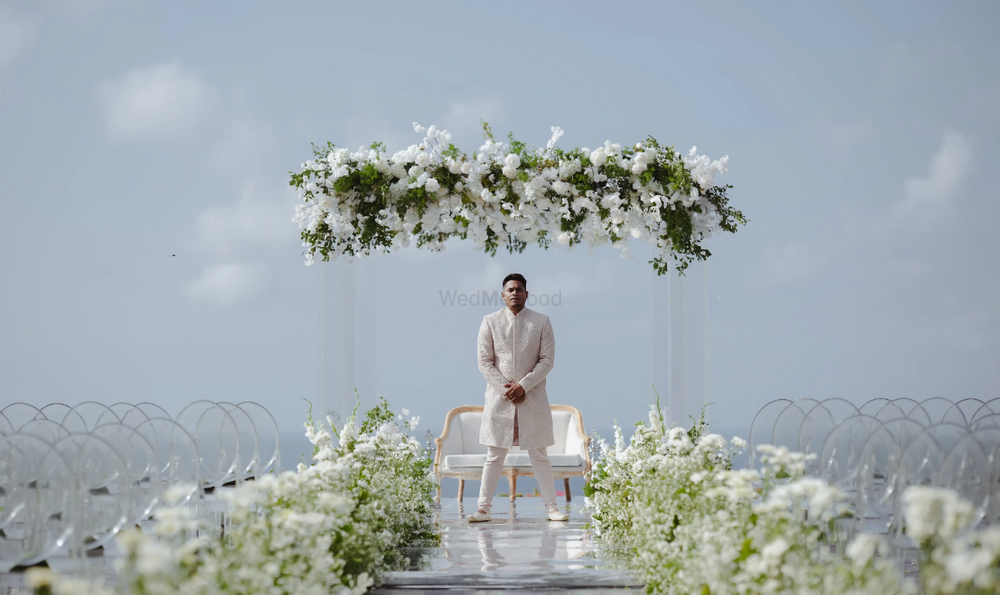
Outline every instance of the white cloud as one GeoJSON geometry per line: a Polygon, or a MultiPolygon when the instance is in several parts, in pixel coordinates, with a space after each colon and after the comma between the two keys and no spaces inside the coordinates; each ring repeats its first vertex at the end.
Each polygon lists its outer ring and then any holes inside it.
{"type": "Polygon", "coordinates": [[[942,210],[950,206],[972,166],[973,157],[970,138],[956,131],[950,131],[945,134],[941,147],[931,159],[926,176],[910,178],[904,182],[905,197],[895,206],[894,215],[895,221],[915,224],[927,223],[942,210]]]}
{"type": "MultiPolygon", "coordinates": [[[[252,189],[247,189],[237,204],[209,208],[200,215],[196,222],[198,246],[219,257],[231,257],[245,249],[261,246],[272,246],[296,238],[295,226],[291,222],[295,203],[290,199],[286,201],[271,199],[262,199],[256,196],[252,189]]],[[[278,196],[287,196],[287,193],[278,193],[278,196]]]]}
{"type": "Polygon", "coordinates": [[[257,264],[239,262],[208,265],[203,270],[201,276],[186,287],[186,293],[190,298],[201,301],[205,301],[220,306],[228,306],[250,298],[257,294],[264,287],[265,275],[263,269],[257,264]]]}
{"type": "Polygon", "coordinates": [[[812,275],[822,267],[822,261],[812,253],[812,249],[808,244],[801,242],[789,242],[780,248],[768,247],[765,251],[764,276],[763,280],[767,283],[773,285],[779,285],[796,281],[812,275]]]}
{"type": "Polygon", "coordinates": [[[37,29],[36,25],[30,21],[21,17],[5,6],[0,5],[0,67],[12,63],[25,48],[34,36],[37,29]]]}
{"type": "Polygon", "coordinates": [[[263,262],[267,254],[295,242],[297,233],[291,218],[294,211],[294,197],[288,190],[273,193],[280,198],[259,198],[251,188],[247,188],[238,203],[206,209],[196,220],[195,248],[216,262],[205,267],[200,277],[186,286],[186,293],[191,298],[225,306],[253,297],[261,290],[268,275],[268,268],[263,262]]]}
{"type": "Polygon", "coordinates": [[[177,63],[166,63],[144,68],[135,69],[118,79],[101,83],[98,88],[97,94],[104,111],[109,131],[116,136],[129,137],[159,137],[168,136],[196,125],[207,112],[214,95],[213,89],[196,74],[177,63]]]}

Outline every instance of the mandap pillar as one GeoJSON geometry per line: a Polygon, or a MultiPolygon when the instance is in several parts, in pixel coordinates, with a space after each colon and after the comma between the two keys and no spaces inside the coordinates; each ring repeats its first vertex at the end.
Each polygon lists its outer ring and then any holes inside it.
{"type": "Polygon", "coordinates": [[[319,373],[317,402],[314,406],[314,418],[322,421],[327,413],[334,412],[339,416],[339,424],[345,423],[355,406],[355,388],[361,400],[359,411],[363,411],[374,404],[377,399],[376,350],[377,281],[378,257],[373,255],[347,263],[342,259],[332,262],[317,262],[318,274],[319,373]]]}
{"type": "Polygon", "coordinates": [[[701,409],[709,403],[708,278],[707,262],[700,261],[690,264],[682,277],[672,266],[667,274],[659,276],[652,270],[651,312],[652,324],[652,382],[660,397],[661,406],[667,410],[667,426],[672,423],[689,429],[692,423],[690,417],[698,418],[701,409]]]}

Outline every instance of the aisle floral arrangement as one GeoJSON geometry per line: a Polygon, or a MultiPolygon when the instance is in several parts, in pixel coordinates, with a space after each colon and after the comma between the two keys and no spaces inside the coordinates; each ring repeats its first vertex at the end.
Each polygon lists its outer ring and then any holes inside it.
{"type": "Polygon", "coordinates": [[[894,561],[875,552],[887,552],[887,544],[878,536],[860,534],[835,555],[829,545],[836,542],[838,522],[849,514],[845,493],[821,480],[805,476],[805,455],[766,445],[760,447],[762,470],[732,470],[731,456],[747,446],[739,437],[730,443],[717,434],[709,434],[703,417],[688,430],[665,426],[663,412],[653,406],[648,424],[640,422],[628,447],[618,426],[615,430],[615,445],[602,444],[602,454],[586,492],[601,542],[624,548],[646,580],[649,593],[755,594],[760,593],[877,593],[888,595],[912,593],[995,593],[1000,586],[1000,528],[972,530],[973,507],[952,491],[925,487],[909,488],[904,511],[911,536],[921,545],[925,558],[920,567],[920,589],[913,580],[904,580],[894,561]]]}
{"type": "Polygon", "coordinates": [[[610,244],[621,249],[623,258],[629,256],[628,241],[641,240],[654,247],[653,266],[660,275],[666,272],[672,258],[682,273],[690,262],[711,256],[700,243],[718,231],[734,232],[747,221],[741,212],[728,206],[727,190],[732,186],[715,186],[714,176],[728,170],[728,157],[713,161],[691,149],[686,157],[651,138],[627,147],[608,141],[596,149],[578,148],[567,151],[554,146],[564,132],[556,126],[547,147],[534,149],[510,136],[507,142],[498,141],[484,122],[485,142],[471,157],[452,144],[449,132],[413,123],[416,131],[426,135],[422,142],[389,156],[380,142],[354,152],[328,145],[313,148],[314,158],[302,164],[299,172],[292,172],[291,181],[305,204],[298,205],[293,221],[299,225],[308,264],[321,260],[357,257],[406,246],[415,239],[417,246],[439,251],[451,236],[470,240],[493,256],[499,247],[518,253],[534,242],[543,247],[610,244]]]}
{"type": "MultiPolygon", "coordinates": [[[[126,555],[119,573],[124,592],[136,595],[274,594],[291,595],[364,593],[387,564],[387,557],[397,548],[418,539],[436,539],[430,524],[431,489],[430,460],[407,431],[414,428],[419,418],[404,419],[400,428],[384,400],[368,413],[358,429],[353,415],[340,431],[336,446],[330,432],[308,420],[305,432],[314,446],[313,465],[299,464],[297,471],[262,478],[222,495],[231,504],[230,523],[223,534],[215,535],[186,507],[164,506],[155,511],[157,536],[147,536],[135,530],[119,536],[126,555]]],[[[56,576],[46,569],[32,569],[28,577],[37,594],[109,594],[117,591],[76,578],[56,576]]]]}

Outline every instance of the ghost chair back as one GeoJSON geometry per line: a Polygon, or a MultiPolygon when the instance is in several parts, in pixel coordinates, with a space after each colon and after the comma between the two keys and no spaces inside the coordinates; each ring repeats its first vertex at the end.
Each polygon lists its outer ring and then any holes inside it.
{"type": "Polygon", "coordinates": [[[164,493],[171,492],[174,505],[183,505],[200,499],[204,484],[201,473],[200,458],[195,440],[187,431],[174,421],[166,418],[154,418],[142,423],[135,428],[136,432],[144,437],[156,451],[159,475],[163,484],[164,493]]]}
{"type": "Polygon", "coordinates": [[[5,427],[5,431],[12,433],[16,432],[20,427],[32,420],[45,417],[38,408],[27,403],[21,402],[16,402],[4,407],[0,412],[3,416],[6,422],[5,427]]]}
{"type": "Polygon", "coordinates": [[[122,458],[127,476],[128,494],[128,523],[134,525],[148,518],[160,500],[164,487],[164,483],[160,472],[157,452],[149,441],[135,429],[121,424],[107,424],[96,427],[91,434],[106,441],[122,458]]]}
{"type": "Polygon", "coordinates": [[[254,473],[259,477],[273,470],[276,474],[282,471],[280,456],[280,437],[276,421],[269,411],[258,403],[250,401],[244,401],[238,405],[252,420],[257,433],[257,446],[259,466],[254,473]]]}
{"type": "Polygon", "coordinates": [[[757,460],[756,447],[765,444],[772,444],[775,425],[778,417],[791,402],[787,399],[776,399],[765,404],[756,414],[751,424],[749,446],[748,444],[749,455],[747,461],[747,468],[755,468],[757,460]]]}
{"type": "Polygon", "coordinates": [[[61,439],[69,435],[69,431],[59,423],[46,419],[36,419],[26,423],[16,432],[19,434],[33,435],[51,445],[56,443],[61,439]]]}
{"type": "Polygon", "coordinates": [[[40,411],[45,418],[58,423],[62,423],[68,413],[71,409],[69,405],[62,403],[50,403],[40,408],[40,411]]]}
{"type": "Polygon", "coordinates": [[[857,408],[845,400],[837,398],[822,400],[806,413],[800,427],[798,439],[797,450],[806,454],[814,454],[817,458],[806,462],[806,471],[808,475],[815,476],[819,475],[821,463],[820,459],[827,439],[836,426],[846,418],[859,415],[857,408]]]}
{"type": "MultiPolygon", "coordinates": [[[[249,415],[238,405],[227,402],[220,402],[219,406],[229,413],[236,425],[239,443],[239,460],[236,466],[236,474],[241,482],[249,478],[254,477],[260,464],[257,439],[257,430],[255,424],[249,415]]],[[[236,476],[233,481],[235,485],[236,476]]]]}
{"type": "Polygon", "coordinates": [[[239,430],[233,417],[222,407],[216,403],[202,400],[191,403],[178,414],[176,420],[195,440],[200,458],[202,478],[206,492],[210,492],[231,482],[242,484],[242,476],[236,473],[240,462],[240,445],[239,430]]]}
{"type": "Polygon", "coordinates": [[[993,399],[984,402],[982,406],[975,412],[969,420],[970,424],[971,424],[979,420],[980,418],[1000,413],[1000,399],[993,399]]]}
{"type": "Polygon", "coordinates": [[[957,491],[964,498],[973,503],[977,512],[976,522],[990,518],[995,505],[996,496],[992,482],[992,453],[1000,443],[1000,429],[991,428],[969,433],[954,446],[945,458],[937,485],[957,491]]]}
{"type": "Polygon", "coordinates": [[[146,402],[141,402],[136,404],[136,407],[149,419],[172,419],[174,418],[161,407],[152,403],[146,402]]]}
{"type": "Polygon", "coordinates": [[[74,503],[72,490],[73,472],[69,464],[50,444],[30,434],[15,434],[0,437],[0,501],[0,572],[8,572],[16,566],[28,566],[42,562],[61,548],[74,532],[74,516],[70,513],[74,503]]]}
{"type": "Polygon", "coordinates": [[[878,412],[884,407],[891,402],[890,399],[884,398],[875,398],[867,401],[858,408],[860,414],[875,417],[878,412]]]}
{"type": "Polygon", "coordinates": [[[968,425],[968,420],[963,411],[956,403],[940,397],[932,397],[921,402],[920,405],[922,409],[928,413],[932,422],[936,423],[940,422],[949,423],[960,425],[968,425]]]}
{"type": "Polygon", "coordinates": [[[61,424],[72,434],[86,434],[102,423],[120,423],[119,419],[108,406],[92,401],[86,401],[72,407],[66,414],[61,424]]]}

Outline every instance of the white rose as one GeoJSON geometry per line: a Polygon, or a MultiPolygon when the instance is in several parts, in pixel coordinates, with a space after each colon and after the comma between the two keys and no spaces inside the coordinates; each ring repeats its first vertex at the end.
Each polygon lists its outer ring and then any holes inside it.
{"type": "Polygon", "coordinates": [[[431,160],[430,156],[425,152],[421,152],[415,159],[416,164],[421,167],[425,167],[430,164],[431,160]]]}
{"type": "Polygon", "coordinates": [[[434,178],[429,178],[424,185],[425,189],[429,192],[437,192],[441,187],[440,183],[434,178]]]}
{"type": "Polygon", "coordinates": [[[512,153],[505,156],[504,162],[507,167],[516,168],[520,167],[521,161],[519,155],[512,153]]]}
{"type": "Polygon", "coordinates": [[[599,148],[590,153],[590,158],[591,162],[596,166],[601,166],[605,164],[607,157],[603,149],[599,148]]]}

